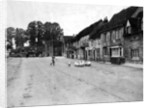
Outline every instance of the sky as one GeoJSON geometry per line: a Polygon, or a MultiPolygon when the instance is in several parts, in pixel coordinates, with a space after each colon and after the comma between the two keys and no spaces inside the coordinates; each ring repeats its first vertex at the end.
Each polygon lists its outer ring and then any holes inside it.
{"type": "Polygon", "coordinates": [[[66,35],[70,36],[74,34],[75,35],[77,34],[86,27],[95,22],[106,17],[109,19],[116,13],[130,6],[121,6],[103,5],[83,4],[60,3],[48,2],[43,2],[23,1],[10,1],[8,2],[7,3],[7,27],[11,27],[27,29],[28,24],[32,21],[41,21],[42,23],[49,22],[56,22],[60,24],[61,28],[63,28],[64,32],[64,35],[66,35]]]}

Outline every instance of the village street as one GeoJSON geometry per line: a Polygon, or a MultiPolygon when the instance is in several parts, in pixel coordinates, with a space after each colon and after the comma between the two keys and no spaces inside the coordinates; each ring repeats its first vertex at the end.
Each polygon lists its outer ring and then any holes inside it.
{"type": "Polygon", "coordinates": [[[119,102],[132,101],[143,101],[143,69],[117,65],[99,63],[93,62],[91,67],[76,67],[73,65],[76,60],[68,59],[61,57],[56,57],[56,66],[50,66],[51,57],[44,57],[42,58],[9,58],[7,61],[7,88],[8,86],[7,95],[8,107],[21,106],[49,105],[66,104],[86,103],[109,102],[116,102],[121,101],[119,102]],[[67,62],[71,62],[72,65],[69,67],[67,62]]]}

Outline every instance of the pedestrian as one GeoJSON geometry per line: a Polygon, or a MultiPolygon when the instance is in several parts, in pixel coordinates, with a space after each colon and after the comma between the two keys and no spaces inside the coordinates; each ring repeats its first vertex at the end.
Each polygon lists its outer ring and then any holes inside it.
{"type": "Polygon", "coordinates": [[[55,58],[56,57],[52,56],[52,64],[54,67],[55,63],[55,58]]]}

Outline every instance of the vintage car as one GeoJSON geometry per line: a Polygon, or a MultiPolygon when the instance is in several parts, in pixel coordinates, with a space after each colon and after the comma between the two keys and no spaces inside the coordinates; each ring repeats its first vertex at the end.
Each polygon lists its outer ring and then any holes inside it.
{"type": "Polygon", "coordinates": [[[90,61],[86,61],[80,60],[82,61],[77,61],[73,64],[77,67],[82,67],[87,66],[91,66],[91,62],[90,61]]]}
{"type": "Polygon", "coordinates": [[[91,62],[90,61],[86,61],[85,64],[85,66],[91,66],[91,62]]]}

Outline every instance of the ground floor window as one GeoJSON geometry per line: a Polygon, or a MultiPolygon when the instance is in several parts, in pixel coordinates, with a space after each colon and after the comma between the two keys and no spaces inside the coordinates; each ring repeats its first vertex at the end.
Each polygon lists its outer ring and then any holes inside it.
{"type": "Polygon", "coordinates": [[[92,55],[92,51],[90,50],[88,50],[88,56],[91,56],[92,55]]]}
{"type": "Polygon", "coordinates": [[[98,57],[100,54],[100,49],[98,47],[96,50],[98,57]]]}
{"type": "Polygon", "coordinates": [[[107,47],[103,47],[104,56],[105,55],[109,55],[108,48],[107,47]]]}
{"type": "Polygon", "coordinates": [[[123,55],[123,48],[121,47],[117,47],[115,48],[111,48],[111,57],[122,57],[123,55]]]}
{"type": "Polygon", "coordinates": [[[134,57],[139,57],[139,49],[131,49],[131,55],[132,59],[134,57]]]}
{"type": "Polygon", "coordinates": [[[120,52],[119,49],[120,48],[113,48],[112,51],[112,57],[116,57],[120,56],[120,53],[118,52],[120,52]]]}

